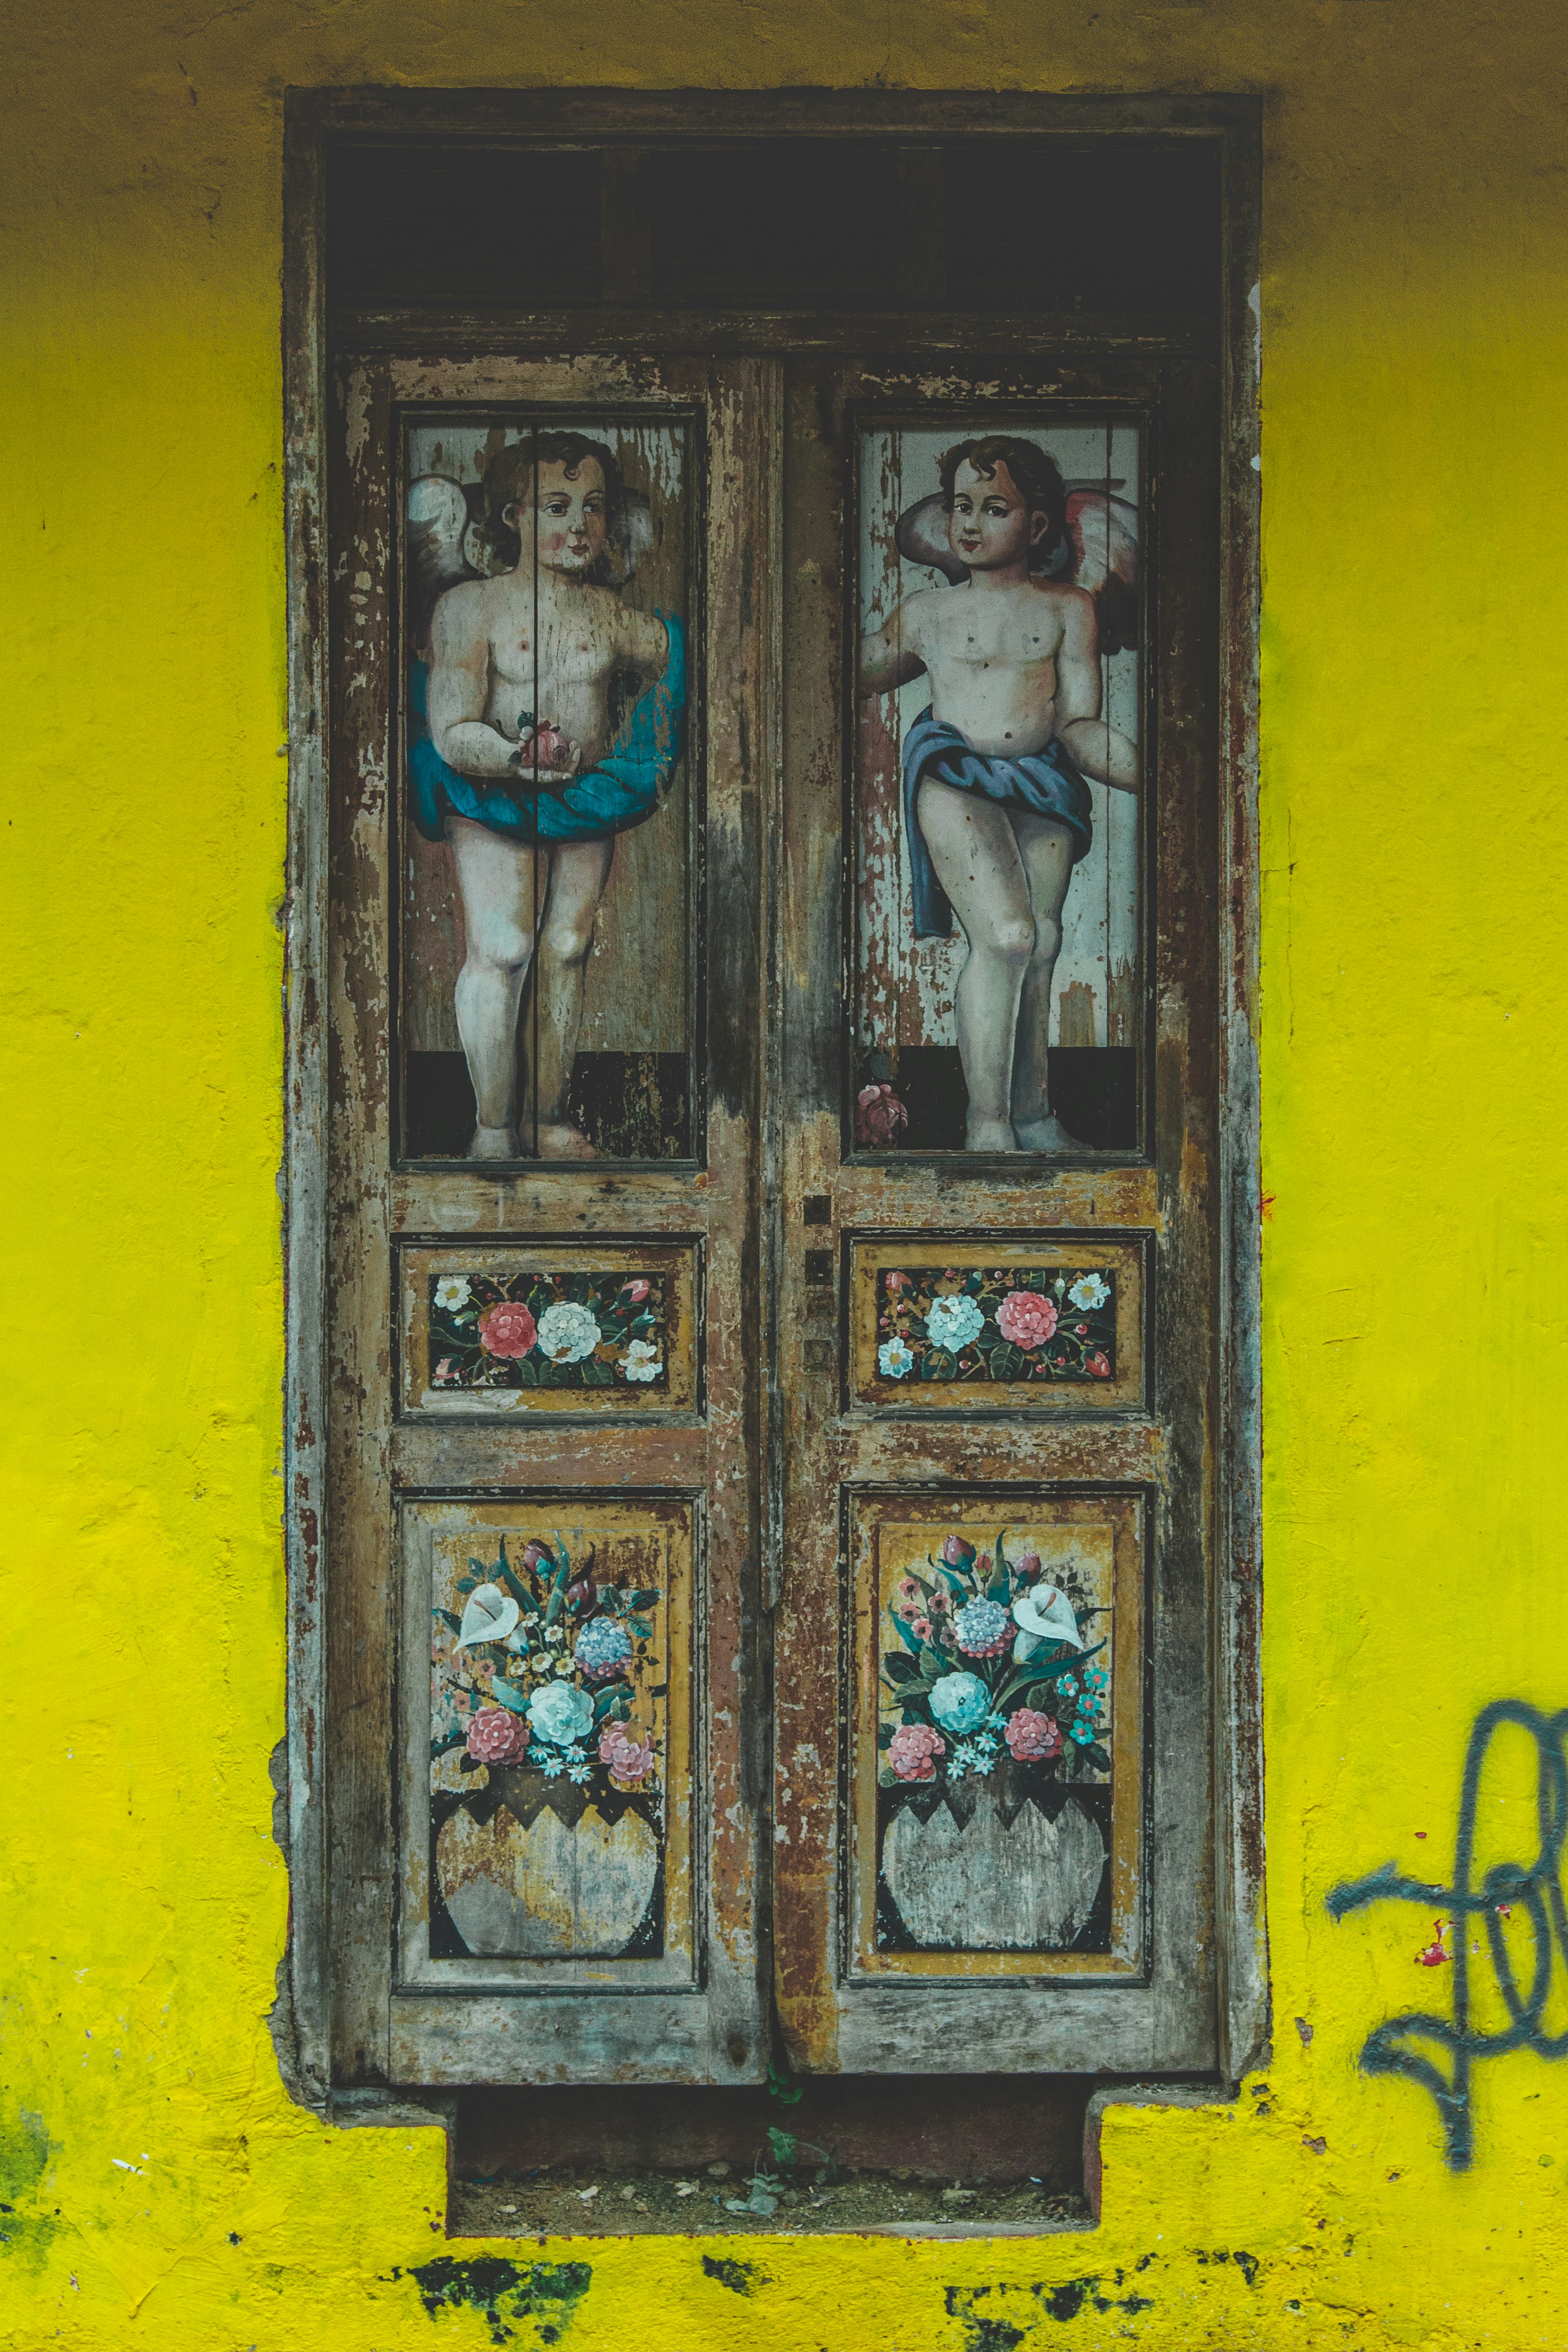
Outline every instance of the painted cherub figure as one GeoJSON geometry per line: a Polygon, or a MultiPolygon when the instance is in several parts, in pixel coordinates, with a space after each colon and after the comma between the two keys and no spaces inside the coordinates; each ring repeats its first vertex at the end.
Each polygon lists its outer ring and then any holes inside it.
{"type": "Polygon", "coordinates": [[[1139,788],[1137,745],[1103,719],[1095,604],[1085,589],[1036,575],[1051,551],[1066,545],[1067,493],[1058,465],[1035,443],[1005,435],[962,441],[939,460],[948,551],[967,579],[957,588],[931,587],[910,595],[861,650],[861,695],[885,694],[926,672],[932,697],[904,740],[904,798],[917,937],[947,936],[956,909],[969,946],[954,999],[958,1045],[968,1096],[966,1150],[1059,1153],[1081,1148],[1050,1109],[1047,1056],[1051,989],[1071,872],[1091,845],[1091,803],[1084,774],[1130,793],[1139,788]]]}
{"type": "Polygon", "coordinates": [[[608,577],[624,488],[610,449],[574,432],[544,432],[500,450],[484,476],[491,543],[518,545],[510,570],[447,588],[433,609],[424,709],[412,712],[410,762],[416,822],[428,836],[449,840],[464,919],[466,957],[454,991],[458,1026],[475,1093],[478,1120],[469,1158],[593,1158],[594,1145],[568,1118],[568,1102],[595,918],[611,872],[616,835],[652,814],[679,754],[685,688],[680,622],[628,606],[608,577]],[[536,950],[537,1049],[532,1076],[534,1116],[524,1133],[518,1108],[518,1021],[536,950]],[[629,694],[642,693],[628,725],[617,731],[614,712],[629,694]]]}

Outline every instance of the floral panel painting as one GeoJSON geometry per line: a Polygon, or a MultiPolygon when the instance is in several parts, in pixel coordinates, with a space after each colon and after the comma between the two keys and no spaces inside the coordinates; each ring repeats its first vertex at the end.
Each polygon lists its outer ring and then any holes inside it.
{"type": "Polygon", "coordinates": [[[1115,1273],[1100,1268],[1030,1268],[998,1266],[957,1270],[879,1268],[877,1275],[877,1364],[881,1379],[904,1382],[1110,1382],[1117,1372],[1115,1273]]]}
{"type": "Polygon", "coordinates": [[[532,1535],[466,1536],[437,1546],[431,1630],[432,1956],[657,1958],[664,1948],[668,1773],[668,1581],[666,1549],[655,1530],[567,1538],[543,1525],[532,1535]]]}
{"type": "Polygon", "coordinates": [[[1109,1951],[1110,1945],[1113,1528],[1091,1523],[992,1529],[885,1525],[879,1530],[877,1948],[881,1954],[952,1951],[1109,1951]]]}
{"type": "Polygon", "coordinates": [[[618,1388],[656,1396],[668,1390],[668,1319],[666,1275],[660,1268],[638,1272],[525,1271],[511,1275],[450,1271],[429,1276],[429,1379],[432,1389],[451,1391],[596,1390],[618,1388]]]}

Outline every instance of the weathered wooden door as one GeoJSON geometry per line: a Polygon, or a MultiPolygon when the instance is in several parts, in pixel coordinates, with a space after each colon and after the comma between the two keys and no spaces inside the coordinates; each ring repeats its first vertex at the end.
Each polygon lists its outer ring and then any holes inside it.
{"type": "Polygon", "coordinates": [[[583,361],[347,362],[342,374],[334,541],[332,1331],[330,1717],[336,2070],[342,2081],[752,2080],[767,2062],[757,1854],[766,1724],[758,1694],[760,1034],[760,770],[765,744],[757,453],[765,446],[757,365],[583,361]]]}
{"type": "Polygon", "coordinates": [[[792,362],[785,431],[785,868],[780,905],[783,1037],[777,1201],[780,1496],[773,1861],[778,2011],[797,2063],[855,2072],[1205,2068],[1215,2055],[1208,1641],[1215,1344],[1215,391],[1209,372],[1165,364],[1021,366],[1000,358],[952,366],[792,362]],[[984,593],[986,509],[1000,529],[1025,485],[1040,504],[1028,590],[984,593]],[[1024,758],[1021,799],[991,803],[977,834],[967,804],[1020,788],[1009,751],[1050,689],[1079,772],[1024,758]],[[1047,1153],[992,1149],[975,1129],[989,1086],[992,1115],[1047,1143],[1047,1153]]]}
{"type": "Polygon", "coordinates": [[[797,2066],[859,2072],[1201,2070],[1215,2053],[1208,1650],[1215,1347],[1215,984],[1214,383],[1199,366],[849,362],[820,354],[728,360],[360,358],[342,367],[333,532],[331,1794],[336,2067],[341,2081],[755,2080],[775,2029],[797,2066]]]}

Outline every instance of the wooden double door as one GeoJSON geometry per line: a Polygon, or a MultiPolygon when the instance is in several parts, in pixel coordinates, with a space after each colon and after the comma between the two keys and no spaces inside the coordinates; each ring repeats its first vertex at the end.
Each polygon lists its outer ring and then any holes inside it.
{"type": "Polygon", "coordinates": [[[808,2072],[1204,2071],[1216,2052],[1210,1639],[1215,1336],[1215,432],[1213,375],[1194,362],[786,355],[653,360],[616,353],[342,362],[332,464],[331,1459],[327,1759],[334,2073],[342,2083],[756,2081],[777,2052],[808,2072]]]}

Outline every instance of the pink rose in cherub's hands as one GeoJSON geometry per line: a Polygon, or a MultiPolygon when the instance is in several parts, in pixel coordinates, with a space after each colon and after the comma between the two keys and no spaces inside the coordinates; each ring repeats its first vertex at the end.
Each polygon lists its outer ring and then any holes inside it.
{"type": "Polygon", "coordinates": [[[523,728],[512,762],[527,783],[537,783],[541,788],[558,793],[576,771],[581,758],[581,750],[554,722],[545,719],[523,728]]]}
{"type": "Polygon", "coordinates": [[[533,1349],[536,1339],[535,1320],[527,1306],[520,1303],[501,1301],[479,1318],[479,1329],[481,1348],[492,1357],[509,1359],[524,1357],[533,1349]]]}
{"type": "Polygon", "coordinates": [[[899,1778],[907,1781],[929,1781],[934,1778],[936,1759],[946,1752],[945,1743],[934,1730],[923,1724],[903,1726],[894,1732],[889,1751],[889,1764],[899,1778]]]}
{"type": "Polygon", "coordinates": [[[1053,1336],[1058,1325],[1058,1310],[1054,1301],[1029,1290],[1010,1290],[996,1310],[996,1323],[1004,1338],[1021,1349],[1029,1350],[1040,1346],[1053,1336]]]}
{"type": "Polygon", "coordinates": [[[1063,1740],[1059,1727],[1054,1719],[1037,1710],[1021,1707],[1012,1714],[1005,1728],[1004,1736],[1013,1758],[1019,1762],[1046,1759],[1061,1752],[1063,1740]]]}

